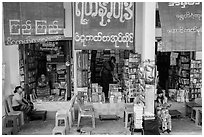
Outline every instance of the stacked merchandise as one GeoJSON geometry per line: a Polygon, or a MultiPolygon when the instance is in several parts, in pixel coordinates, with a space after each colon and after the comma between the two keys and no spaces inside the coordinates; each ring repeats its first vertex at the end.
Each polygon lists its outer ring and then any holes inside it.
{"type": "Polygon", "coordinates": [[[196,98],[200,98],[201,96],[202,80],[202,63],[201,65],[202,61],[200,60],[191,60],[190,76],[190,94],[189,99],[191,99],[191,100],[196,98]]]}
{"type": "Polygon", "coordinates": [[[109,87],[109,102],[112,103],[118,103],[123,101],[122,98],[123,100],[123,96],[121,92],[118,91],[122,88],[117,84],[110,84],[109,87]]]}
{"type": "Polygon", "coordinates": [[[100,72],[103,66],[103,59],[102,55],[103,55],[101,51],[96,51],[96,57],[94,58],[92,58],[93,64],[95,66],[93,72],[94,70],[93,76],[92,76],[94,80],[91,82],[96,83],[100,83],[101,78],[100,77],[100,72]]]}
{"type": "Polygon", "coordinates": [[[142,124],[144,111],[143,106],[144,105],[138,104],[134,104],[134,128],[137,129],[142,129],[143,128],[142,124]]]}
{"type": "Polygon", "coordinates": [[[126,93],[126,102],[132,102],[136,97],[136,101],[142,101],[144,104],[144,94],[145,88],[144,77],[144,73],[140,68],[139,70],[139,65],[141,61],[141,56],[139,54],[135,54],[131,53],[129,55],[129,59],[126,59],[124,60],[125,64],[123,68],[123,74],[124,86],[124,90],[126,93]]]}
{"type": "MultiPolygon", "coordinates": [[[[32,44],[30,44],[28,45],[27,56],[27,67],[28,65],[27,74],[28,82],[29,86],[29,90],[30,92],[34,90],[35,90],[36,85],[36,81],[37,75],[36,76],[37,72],[37,68],[35,56],[35,48],[34,46],[36,45],[32,44]]],[[[47,94],[49,95],[49,93],[44,93],[47,94]]]]}
{"type": "Polygon", "coordinates": [[[90,68],[89,53],[87,51],[84,51],[77,53],[77,86],[80,87],[88,87],[89,83],[89,79],[88,79],[90,76],[90,68]]]}
{"type": "Polygon", "coordinates": [[[177,101],[179,102],[183,102],[187,101],[188,103],[188,96],[187,96],[189,92],[190,78],[190,52],[181,52],[180,55],[180,60],[179,67],[180,65],[179,74],[179,90],[177,92],[177,101]]]}
{"type": "Polygon", "coordinates": [[[105,103],[105,97],[103,92],[102,91],[102,87],[97,84],[99,83],[93,83],[91,84],[92,90],[91,102],[96,102],[105,103]]]}
{"type": "Polygon", "coordinates": [[[20,75],[20,83],[22,87],[27,88],[24,90],[28,91],[26,93],[26,98],[29,98],[29,94],[33,92],[35,92],[36,87],[37,71],[36,53],[36,49],[37,45],[33,44],[30,44],[26,45],[20,45],[19,48],[19,63],[20,71],[19,69],[20,75]],[[24,86],[24,85],[29,85],[25,87],[24,86]]]}
{"type": "Polygon", "coordinates": [[[24,48],[23,50],[24,46],[19,46],[19,65],[20,71],[19,69],[20,77],[20,85],[23,87],[25,83],[25,71],[24,60],[24,56],[23,52],[24,48]]]}
{"type": "Polygon", "coordinates": [[[171,51],[170,61],[169,76],[169,80],[168,84],[169,82],[168,88],[171,89],[177,89],[178,85],[178,74],[177,76],[179,67],[177,63],[178,53],[172,52],[171,51]]]}
{"type": "Polygon", "coordinates": [[[83,87],[79,88],[80,87],[77,88],[78,94],[82,100],[84,105],[85,104],[88,102],[89,102],[88,93],[88,87],[83,87]]]}

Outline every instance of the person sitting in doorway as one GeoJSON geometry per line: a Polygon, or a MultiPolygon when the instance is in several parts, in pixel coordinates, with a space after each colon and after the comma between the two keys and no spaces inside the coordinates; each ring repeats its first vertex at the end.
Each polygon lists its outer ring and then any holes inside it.
{"type": "Polygon", "coordinates": [[[46,74],[41,74],[41,76],[38,80],[37,93],[38,98],[40,96],[46,96],[50,95],[50,91],[49,82],[45,75],[46,74]]]}
{"type": "Polygon", "coordinates": [[[29,116],[31,114],[34,107],[32,102],[30,102],[24,98],[22,96],[23,91],[21,86],[17,86],[14,91],[14,96],[12,98],[12,107],[14,111],[22,111],[29,116]]]}
{"type": "Polygon", "coordinates": [[[165,131],[169,133],[171,132],[172,125],[171,124],[171,115],[170,115],[168,110],[171,105],[167,103],[167,97],[165,96],[165,92],[159,87],[157,91],[157,97],[155,107],[156,107],[157,117],[158,115],[160,125],[162,132],[166,132],[165,131]]]}

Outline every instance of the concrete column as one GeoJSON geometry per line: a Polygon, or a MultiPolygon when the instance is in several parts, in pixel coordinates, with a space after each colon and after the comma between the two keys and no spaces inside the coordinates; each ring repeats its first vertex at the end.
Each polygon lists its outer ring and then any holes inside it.
{"type": "Polygon", "coordinates": [[[67,37],[72,37],[72,31],[73,27],[72,22],[73,21],[72,14],[74,12],[72,7],[72,3],[70,2],[64,2],[65,14],[65,23],[64,36],[67,37]]]}
{"type": "Polygon", "coordinates": [[[5,111],[4,102],[7,96],[13,93],[15,86],[20,85],[19,72],[19,58],[18,45],[10,45],[6,46],[4,42],[4,28],[2,28],[3,35],[2,38],[2,66],[3,64],[5,69],[1,71],[4,71],[4,75],[2,81],[2,115],[3,116],[5,115],[5,111]]]}
{"type": "Polygon", "coordinates": [[[135,29],[134,27],[135,31],[135,52],[141,54],[142,54],[143,38],[143,23],[144,25],[143,20],[143,7],[144,3],[142,2],[135,2],[135,29]]]}
{"type": "Polygon", "coordinates": [[[155,17],[156,7],[156,3],[154,2],[147,2],[143,3],[143,33],[143,37],[142,54],[142,59],[143,61],[148,59],[153,60],[155,60],[155,17]]]}

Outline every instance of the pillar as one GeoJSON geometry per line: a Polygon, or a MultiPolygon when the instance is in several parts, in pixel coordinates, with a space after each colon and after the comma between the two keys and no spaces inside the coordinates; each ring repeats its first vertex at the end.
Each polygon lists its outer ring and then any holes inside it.
{"type": "Polygon", "coordinates": [[[143,34],[143,36],[142,55],[142,59],[143,61],[148,59],[153,60],[155,60],[155,17],[156,7],[156,3],[154,2],[147,2],[143,3],[143,34]]]}

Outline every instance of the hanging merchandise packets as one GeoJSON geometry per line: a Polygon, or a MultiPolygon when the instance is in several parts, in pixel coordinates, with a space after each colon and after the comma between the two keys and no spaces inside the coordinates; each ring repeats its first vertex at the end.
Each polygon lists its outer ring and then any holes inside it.
{"type": "Polygon", "coordinates": [[[176,58],[178,57],[178,53],[172,52],[171,53],[170,60],[170,64],[171,66],[176,65],[176,58]]]}

